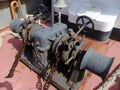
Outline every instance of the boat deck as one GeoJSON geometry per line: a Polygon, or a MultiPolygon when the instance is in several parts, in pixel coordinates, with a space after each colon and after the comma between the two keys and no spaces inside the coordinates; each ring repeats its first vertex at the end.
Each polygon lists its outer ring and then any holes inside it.
{"type": "MultiPolygon", "coordinates": [[[[0,49],[0,90],[42,90],[42,88],[45,82],[33,71],[31,70],[23,64],[24,63],[19,62],[15,70],[14,76],[11,78],[5,78],[5,77],[8,73],[15,59],[15,56],[20,49],[21,49],[22,45],[21,39],[15,38],[15,37],[11,35],[7,35],[3,37],[2,41],[0,41],[1,44],[2,42],[2,47],[0,49]]],[[[86,38],[85,42],[86,44],[86,48],[90,47],[90,46],[98,52],[102,53],[110,57],[115,57],[115,59],[109,73],[108,77],[114,72],[116,68],[120,66],[120,42],[112,39],[108,40],[110,41],[105,42],[101,42],[87,38],[86,38]]],[[[91,73],[88,79],[87,78],[87,82],[84,82],[84,84],[80,90],[95,90],[101,85],[102,81],[100,77],[96,76],[96,75],[91,73]]],[[[109,88],[109,90],[120,90],[120,74],[117,79],[118,80],[115,80],[109,88]]],[[[9,28],[7,28],[1,31],[0,32],[1,33],[6,32],[4,31],[9,31],[9,28]]],[[[56,90],[55,88],[51,86],[49,89],[50,90],[56,90]]]]}

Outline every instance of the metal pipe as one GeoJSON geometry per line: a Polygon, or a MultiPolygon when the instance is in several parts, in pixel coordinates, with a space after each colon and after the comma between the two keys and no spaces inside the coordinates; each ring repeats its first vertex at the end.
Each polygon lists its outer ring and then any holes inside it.
{"type": "Polygon", "coordinates": [[[18,18],[17,17],[15,13],[15,9],[19,7],[19,5],[17,1],[12,1],[10,4],[11,11],[12,15],[12,19],[18,18]]]}
{"type": "Polygon", "coordinates": [[[53,26],[54,22],[54,0],[51,0],[51,15],[52,13],[51,18],[51,26],[53,26]]]}

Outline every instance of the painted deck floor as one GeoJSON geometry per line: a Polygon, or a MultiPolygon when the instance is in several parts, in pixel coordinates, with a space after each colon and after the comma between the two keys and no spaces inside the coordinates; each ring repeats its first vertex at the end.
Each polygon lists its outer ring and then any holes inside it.
{"type": "MultiPolygon", "coordinates": [[[[24,63],[19,62],[18,66],[16,68],[14,76],[12,78],[8,78],[6,79],[5,77],[8,73],[14,61],[15,57],[15,56],[19,50],[20,50],[22,45],[21,40],[16,38],[11,35],[6,35],[8,36],[3,37],[2,43],[2,47],[0,49],[0,90],[42,90],[43,84],[44,86],[44,81],[42,79],[38,78],[37,74],[35,73],[23,64],[24,63]]],[[[107,42],[102,43],[98,41],[93,40],[86,38],[85,43],[86,41],[86,47],[87,47],[91,46],[93,48],[97,51],[106,55],[110,57],[115,57],[115,59],[109,73],[109,76],[115,69],[115,68],[119,66],[120,64],[120,42],[111,39],[107,42]]],[[[81,89],[84,90],[96,90],[97,86],[98,88],[102,81],[97,75],[92,74],[88,79],[83,88],[81,89]]],[[[117,79],[111,86],[109,89],[110,90],[120,90],[120,74],[117,79]]],[[[52,86],[48,89],[51,90],[57,90],[53,88],[52,86]]],[[[8,28],[4,30],[1,31],[7,31],[10,29],[8,28]]]]}

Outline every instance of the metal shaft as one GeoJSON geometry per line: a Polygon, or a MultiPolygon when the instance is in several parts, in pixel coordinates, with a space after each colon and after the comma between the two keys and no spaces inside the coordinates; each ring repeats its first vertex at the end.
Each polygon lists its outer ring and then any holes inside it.
{"type": "Polygon", "coordinates": [[[74,36],[75,39],[77,35],[83,30],[85,26],[83,25],[74,36]]]}
{"type": "Polygon", "coordinates": [[[51,18],[51,26],[53,26],[54,22],[54,0],[51,0],[51,15],[52,13],[51,18]]]}

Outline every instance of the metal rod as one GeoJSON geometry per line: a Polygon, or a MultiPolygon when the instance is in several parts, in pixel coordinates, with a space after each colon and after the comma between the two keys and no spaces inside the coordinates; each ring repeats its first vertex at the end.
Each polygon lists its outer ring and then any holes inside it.
{"type": "Polygon", "coordinates": [[[51,0],[51,26],[53,26],[54,22],[54,0],[51,0]]]}
{"type": "Polygon", "coordinates": [[[61,12],[61,8],[59,8],[60,12],[59,10],[58,15],[59,13],[58,18],[58,22],[61,23],[61,12]]]}
{"type": "Polygon", "coordinates": [[[83,30],[85,26],[83,25],[74,36],[75,39],[77,35],[83,30]]]}
{"type": "Polygon", "coordinates": [[[65,64],[69,64],[73,59],[74,57],[73,56],[69,58],[65,63],[65,64]]]}

